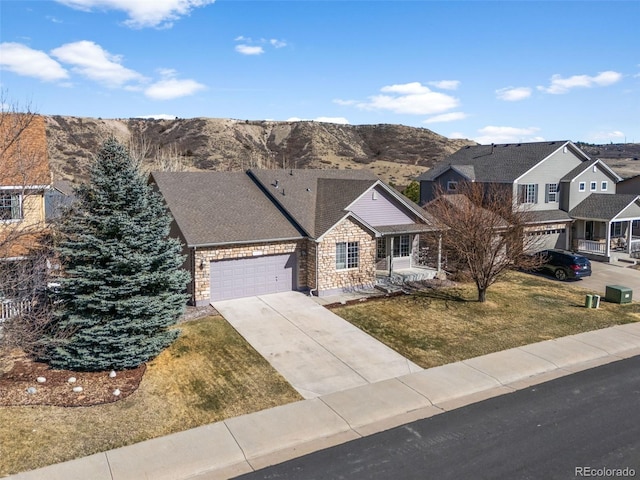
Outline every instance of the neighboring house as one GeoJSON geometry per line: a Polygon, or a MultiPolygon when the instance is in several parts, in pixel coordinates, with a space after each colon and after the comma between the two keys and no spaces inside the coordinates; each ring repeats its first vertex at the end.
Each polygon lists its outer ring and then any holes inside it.
{"type": "Polygon", "coordinates": [[[458,182],[476,182],[495,185],[504,189],[506,197],[516,205],[522,205],[530,211],[533,219],[526,234],[539,236],[539,249],[552,248],[573,249],[598,259],[608,261],[622,255],[631,255],[636,247],[640,250],[640,240],[638,200],[631,196],[616,194],[616,184],[622,179],[600,160],[591,158],[569,140],[499,145],[481,145],[464,147],[420,176],[421,192],[421,205],[431,201],[438,192],[455,193],[458,182]]]}
{"type": "Polygon", "coordinates": [[[60,217],[64,208],[70,205],[74,201],[75,197],[72,183],[65,180],[60,180],[58,181],[54,181],[50,189],[45,191],[45,217],[47,221],[54,221],[60,217]]]}
{"type": "MultiPolygon", "coordinates": [[[[39,245],[41,236],[46,234],[44,199],[44,193],[50,188],[51,180],[47,150],[45,123],[43,117],[20,114],[1,113],[0,126],[0,299],[2,303],[1,320],[19,311],[14,303],[17,285],[12,279],[23,269],[33,250],[39,245]]],[[[19,285],[20,289],[24,290],[24,285],[19,285]]]]}
{"type": "Polygon", "coordinates": [[[631,177],[625,178],[621,181],[617,183],[616,188],[616,193],[631,194],[640,195],[640,175],[636,175],[631,177]]]}
{"type": "MultiPolygon", "coordinates": [[[[373,286],[377,275],[414,270],[418,263],[418,235],[435,230],[426,213],[371,173],[363,170],[252,170],[245,172],[153,172],[149,181],[162,195],[174,220],[171,235],[182,240],[187,258],[185,265],[192,275],[191,293],[193,304],[202,305],[214,301],[291,290],[306,291],[321,296],[373,286]]],[[[426,279],[435,272],[422,269],[426,279]]]]}

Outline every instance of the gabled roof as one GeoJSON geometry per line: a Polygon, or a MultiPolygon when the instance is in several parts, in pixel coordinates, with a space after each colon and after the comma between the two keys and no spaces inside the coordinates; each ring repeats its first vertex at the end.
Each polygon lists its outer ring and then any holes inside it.
{"type": "Polygon", "coordinates": [[[303,238],[302,234],[286,216],[245,172],[153,172],[149,181],[156,184],[164,199],[188,246],[203,246],[221,244],[242,243],[303,238]]]}
{"type": "Polygon", "coordinates": [[[9,113],[1,112],[0,117],[0,187],[42,187],[50,185],[51,179],[48,157],[45,122],[44,117],[27,113],[9,113]]]}
{"type": "Polygon", "coordinates": [[[569,215],[574,218],[599,220],[608,221],[613,219],[631,204],[639,199],[639,195],[629,194],[612,194],[592,193],[575,207],[569,211],[569,215]]]}
{"type": "Polygon", "coordinates": [[[378,182],[378,178],[368,170],[326,170],[304,169],[274,170],[252,169],[247,171],[273,199],[310,237],[317,238],[321,236],[347,214],[346,208],[357,198],[378,182]]]}
{"type": "Polygon", "coordinates": [[[475,181],[487,183],[512,183],[532,168],[552,154],[565,146],[571,148],[573,152],[587,160],[588,156],[569,141],[551,141],[547,142],[540,142],[492,145],[481,145],[464,147],[418,177],[418,181],[432,181],[450,169],[454,170],[470,181],[475,181]]]}
{"type": "Polygon", "coordinates": [[[593,166],[597,166],[607,173],[614,181],[618,182],[622,180],[622,178],[603,162],[599,159],[593,159],[589,161],[584,162],[577,166],[560,179],[561,182],[571,182],[577,177],[585,171],[593,167],[593,166]]]}

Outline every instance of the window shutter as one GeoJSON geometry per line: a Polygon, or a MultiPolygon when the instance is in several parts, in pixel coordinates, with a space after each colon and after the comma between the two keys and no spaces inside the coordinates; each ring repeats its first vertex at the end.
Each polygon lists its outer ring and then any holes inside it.
{"type": "Polygon", "coordinates": [[[549,196],[550,184],[546,184],[545,189],[545,203],[549,203],[549,196]]]}
{"type": "Polygon", "coordinates": [[[534,203],[538,203],[538,184],[535,184],[534,187],[534,203]]]}

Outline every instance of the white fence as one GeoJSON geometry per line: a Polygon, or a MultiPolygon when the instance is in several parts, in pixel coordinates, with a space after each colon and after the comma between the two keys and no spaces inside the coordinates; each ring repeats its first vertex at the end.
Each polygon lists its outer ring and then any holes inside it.
{"type": "Polygon", "coordinates": [[[578,239],[578,251],[592,253],[602,255],[606,255],[606,243],[597,241],[578,239]]]}
{"type": "Polygon", "coordinates": [[[31,307],[31,301],[27,300],[16,301],[7,299],[1,301],[0,314],[0,323],[12,317],[22,314],[22,313],[30,311],[31,307]]]}

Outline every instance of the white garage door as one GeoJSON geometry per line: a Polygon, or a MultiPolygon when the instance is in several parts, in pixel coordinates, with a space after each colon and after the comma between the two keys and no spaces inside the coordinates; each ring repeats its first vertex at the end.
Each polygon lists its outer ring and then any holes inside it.
{"type": "Polygon", "coordinates": [[[289,291],[296,288],[296,262],[295,253],[285,255],[276,255],[227,260],[212,262],[210,266],[210,275],[211,301],[215,301],[289,291]]]}
{"type": "Polygon", "coordinates": [[[539,237],[540,245],[539,250],[556,248],[563,249],[567,249],[566,242],[566,229],[560,230],[554,230],[546,232],[539,237]]]}

